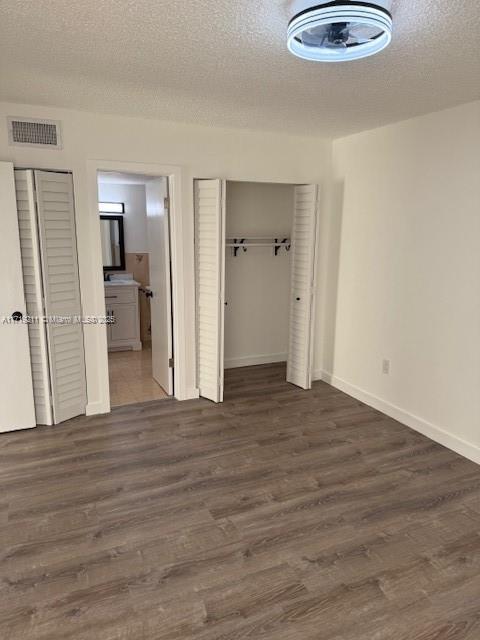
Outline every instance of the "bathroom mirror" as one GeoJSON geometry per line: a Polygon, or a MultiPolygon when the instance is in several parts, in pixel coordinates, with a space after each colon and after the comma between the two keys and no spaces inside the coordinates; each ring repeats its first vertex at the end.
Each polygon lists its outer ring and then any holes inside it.
{"type": "Polygon", "coordinates": [[[125,270],[125,260],[124,237],[123,217],[112,215],[100,215],[103,267],[104,271],[121,271],[125,270]]]}

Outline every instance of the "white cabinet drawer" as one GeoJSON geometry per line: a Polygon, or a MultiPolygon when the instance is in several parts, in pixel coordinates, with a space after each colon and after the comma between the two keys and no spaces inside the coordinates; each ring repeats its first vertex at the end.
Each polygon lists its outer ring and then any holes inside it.
{"type": "Polygon", "coordinates": [[[124,303],[136,303],[138,296],[138,288],[133,286],[120,286],[116,287],[110,286],[105,288],[105,299],[107,307],[111,304],[124,303]]]}

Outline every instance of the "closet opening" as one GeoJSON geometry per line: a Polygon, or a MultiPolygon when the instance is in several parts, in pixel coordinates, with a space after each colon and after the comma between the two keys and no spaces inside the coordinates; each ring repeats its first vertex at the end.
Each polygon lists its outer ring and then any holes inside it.
{"type": "Polygon", "coordinates": [[[277,376],[284,362],[285,377],[288,382],[304,389],[311,389],[316,255],[317,245],[318,185],[304,185],[214,180],[195,180],[196,291],[197,297],[197,382],[201,396],[219,402],[241,376],[240,372],[225,377],[225,370],[263,365],[268,376],[268,365],[273,365],[277,376]]]}
{"type": "MultiPolygon", "coordinates": [[[[294,200],[294,185],[226,181],[225,315],[224,368],[230,369],[275,363],[286,363],[288,355],[291,252],[291,241],[294,200]]],[[[225,380],[225,393],[228,393],[231,379],[227,376],[225,380]]]]}
{"type": "Polygon", "coordinates": [[[174,394],[171,259],[169,220],[169,178],[113,171],[97,171],[98,211],[100,222],[107,333],[110,397],[111,407],[164,399],[174,394]]]}

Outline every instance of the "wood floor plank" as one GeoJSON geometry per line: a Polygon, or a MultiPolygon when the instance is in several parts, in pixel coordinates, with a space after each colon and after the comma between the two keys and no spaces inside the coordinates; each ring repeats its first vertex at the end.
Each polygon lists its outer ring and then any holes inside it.
{"type": "Polygon", "coordinates": [[[480,467],[322,382],[308,392],[286,384],[284,363],[226,371],[225,402],[219,406],[202,399],[180,403],[170,400],[121,407],[108,415],[78,418],[58,426],[0,436],[0,636],[8,640],[474,640],[480,638],[480,467]]]}

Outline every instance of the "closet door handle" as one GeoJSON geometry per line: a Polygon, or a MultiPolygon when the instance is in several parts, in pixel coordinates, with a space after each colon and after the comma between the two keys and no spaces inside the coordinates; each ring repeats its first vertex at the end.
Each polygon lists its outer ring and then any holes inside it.
{"type": "Polygon", "coordinates": [[[297,296],[296,301],[300,301],[301,299],[302,298],[298,297],[297,296]]]}
{"type": "Polygon", "coordinates": [[[12,320],[16,322],[20,322],[23,318],[23,316],[22,312],[16,311],[15,310],[12,314],[12,320]]]}

